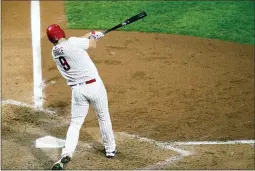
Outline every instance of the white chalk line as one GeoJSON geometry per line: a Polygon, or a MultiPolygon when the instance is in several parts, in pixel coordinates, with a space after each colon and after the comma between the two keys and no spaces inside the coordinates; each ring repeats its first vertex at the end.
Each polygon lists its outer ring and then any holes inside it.
{"type": "Polygon", "coordinates": [[[133,135],[123,132],[118,132],[119,135],[120,133],[120,135],[128,137],[137,139],[139,141],[147,142],[152,144],[156,144],[155,145],[165,149],[171,150],[176,152],[179,153],[184,156],[191,155],[191,152],[178,148],[174,147],[168,143],[162,142],[161,142],[154,140],[142,137],[136,136],[138,135],[133,135]]]}
{"type": "Polygon", "coordinates": [[[178,162],[178,161],[183,159],[185,157],[182,155],[177,155],[172,157],[171,157],[167,159],[164,161],[156,163],[157,164],[150,165],[140,169],[141,170],[145,170],[150,169],[148,170],[157,169],[163,169],[167,167],[168,165],[173,164],[176,162],[178,162]]]}
{"type": "Polygon", "coordinates": [[[55,113],[57,112],[53,111],[50,110],[37,107],[33,106],[35,105],[28,104],[21,102],[13,100],[4,100],[6,101],[1,101],[2,106],[3,105],[7,105],[9,104],[18,106],[22,107],[26,107],[34,109],[36,111],[41,111],[55,116],[56,115],[55,113]]]}
{"type": "Polygon", "coordinates": [[[162,148],[174,151],[180,154],[169,158],[164,161],[159,162],[155,164],[147,166],[140,169],[156,169],[163,168],[171,164],[173,164],[181,160],[186,156],[194,155],[194,151],[193,153],[189,151],[178,148],[175,146],[196,145],[223,145],[232,144],[230,145],[239,144],[249,144],[253,146],[254,146],[255,142],[255,140],[241,140],[221,141],[200,141],[180,142],[161,142],[142,137],[136,135],[132,135],[124,132],[118,132],[118,134],[123,135],[123,136],[139,140],[140,141],[151,143],[162,148]]]}
{"type": "Polygon", "coordinates": [[[156,143],[155,144],[160,147],[163,148],[174,151],[182,155],[182,156],[186,156],[191,155],[193,154],[189,151],[174,147],[173,146],[168,144],[169,143],[161,143],[156,141],[156,143]]]}
{"type": "Polygon", "coordinates": [[[147,142],[155,145],[160,147],[164,149],[171,150],[176,152],[179,153],[178,155],[168,158],[164,161],[159,162],[155,164],[147,166],[143,168],[139,168],[142,170],[147,169],[156,169],[161,168],[173,163],[177,162],[182,159],[186,156],[188,156],[194,154],[189,151],[185,150],[175,147],[174,147],[168,143],[162,142],[161,142],[154,140],[142,137],[140,137],[136,135],[131,135],[127,133],[123,132],[119,132],[117,133],[123,136],[131,138],[136,139],[139,141],[147,142]]]}
{"type": "Polygon", "coordinates": [[[182,142],[173,142],[173,144],[178,145],[222,145],[227,144],[225,145],[230,144],[255,144],[255,140],[234,140],[230,141],[198,141],[182,142]]]}
{"type": "Polygon", "coordinates": [[[43,89],[42,76],[41,57],[41,30],[40,11],[40,1],[31,1],[31,24],[32,42],[33,62],[33,72],[34,90],[34,94],[33,98],[34,104],[35,107],[42,108],[43,104],[43,89]]]}

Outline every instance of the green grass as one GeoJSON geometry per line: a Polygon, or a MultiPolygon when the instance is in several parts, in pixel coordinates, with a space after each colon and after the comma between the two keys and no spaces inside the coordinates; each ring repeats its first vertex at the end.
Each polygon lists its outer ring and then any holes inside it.
{"type": "Polygon", "coordinates": [[[66,1],[65,8],[69,28],[74,29],[107,29],[144,10],[147,12],[148,16],[137,22],[120,29],[119,30],[131,31],[154,32],[185,35],[195,36],[199,37],[220,39],[222,40],[254,45],[254,2],[250,1],[223,1],[221,2],[205,1],[129,1],[66,1]]]}

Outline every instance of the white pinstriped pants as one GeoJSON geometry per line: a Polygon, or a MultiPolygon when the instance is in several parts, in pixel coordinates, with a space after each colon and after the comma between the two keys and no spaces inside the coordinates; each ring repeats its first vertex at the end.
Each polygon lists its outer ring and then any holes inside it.
{"type": "Polygon", "coordinates": [[[104,85],[100,77],[96,77],[96,82],[89,84],[85,84],[79,85],[72,87],[72,117],[70,125],[67,132],[65,146],[62,151],[62,155],[68,154],[71,158],[73,154],[78,143],[80,129],[83,124],[88,112],[89,104],[91,104],[96,113],[99,122],[100,130],[105,149],[108,152],[114,151],[116,147],[115,140],[113,132],[108,106],[108,99],[106,90],[104,85]]]}

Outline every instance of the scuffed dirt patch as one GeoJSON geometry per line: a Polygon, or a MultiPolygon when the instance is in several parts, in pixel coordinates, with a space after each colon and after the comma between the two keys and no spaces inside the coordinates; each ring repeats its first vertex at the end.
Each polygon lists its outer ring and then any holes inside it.
{"type": "MultiPolygon", "coordinates": [[[[41,137],[50,135],[59,138],[65,139],[65,135],[67,131],[68,124],[68,120],[60,116],[54,116],[41,112],[35,112],[29,108],[10,105],[4,105],[2,112],[2,137],[4,140],[2,144],[3,156],[2,168],[9,169],[50,169],[53,163],[57,160],[60,155],[61,151],[60,149],[52,149],[48,150],[35,148],[35,140],[41,137]]],[[[79,144],[75,153],[72,161],[68,166],[69,169],[77,169],[81,170],[86,169],[134,169],[146,166],[150,164],[162,161],[176,154],[175,152],[161,148],[149,143],[137,141],[123,137],[115,133],[118,152],[116,158],[112,159],[107,159],[104,155],[102,141],[100,136],[99,127],[83,127],[81,130],[81,135],[79,140],[79,144]],[[91,144],[90,148],[85,144],[91,144]]]]}

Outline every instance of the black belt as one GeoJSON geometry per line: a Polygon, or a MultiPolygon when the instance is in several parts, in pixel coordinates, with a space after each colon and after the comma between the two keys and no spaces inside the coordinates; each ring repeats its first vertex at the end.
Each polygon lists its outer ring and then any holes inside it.
{"type": "Polygon", "coordinates": [[[85,83],[86,84],[90,84],[97,81],[95,80],[97,79],[93,79],[89,80],[85,82],[72,85],[70,85],[71,87],[79,85],[83,85],[85,83]]]}

